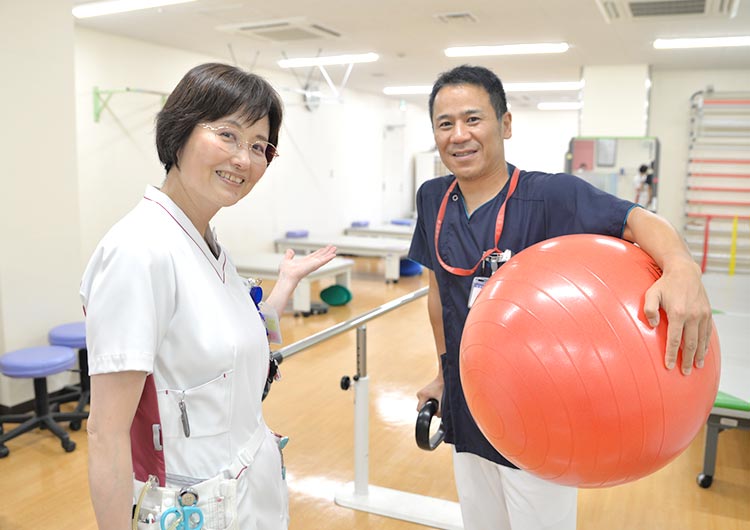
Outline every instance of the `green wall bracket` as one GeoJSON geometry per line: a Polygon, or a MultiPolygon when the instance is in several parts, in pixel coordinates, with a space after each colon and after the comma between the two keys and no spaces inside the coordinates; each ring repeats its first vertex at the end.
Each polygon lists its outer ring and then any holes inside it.
{"type": "Polygon", "coordinates": [[[160,96],[162,106],[164,105],[169,94],[164,92],[126,87],[125,89],[113,90],[102,90],[95,86],[93,90],[94,122],[98,123],[102,113],[108,106],[109,102],[113,95],[124,93],[135,93],[148,94],[160,96]]]}

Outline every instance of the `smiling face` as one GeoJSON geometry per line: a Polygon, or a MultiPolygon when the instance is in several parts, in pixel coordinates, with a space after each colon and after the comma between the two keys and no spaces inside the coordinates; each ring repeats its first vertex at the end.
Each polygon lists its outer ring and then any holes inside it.
{"type": "Polygon", "coordinates": [[[196,125],[178,156],[179,166],[175,165],[169,171],[162,190],[182,209],[201,233],[205,231],[210,220],[220,208],[233,205],[247,195],[264,174],[267,167],[265,157],[251,154],[250,150],[256,142],[268,142],[269,120],[267,116],[251,124],[241,121],[236,114],[209,123],[196,125]]]}
{"type": "Polygon", "coordinates": [[[506,111],[499,120],[491,103],[489,95],[483,87],[471,84],[445,85],[437,94],[434,100],[432,124],[436,144],[443,162],[460,182],[470,182],[493,181],[497,178],[504,180],[507,176],[504,151],[504,140],[511,137],[511,114],[506,111]]]}

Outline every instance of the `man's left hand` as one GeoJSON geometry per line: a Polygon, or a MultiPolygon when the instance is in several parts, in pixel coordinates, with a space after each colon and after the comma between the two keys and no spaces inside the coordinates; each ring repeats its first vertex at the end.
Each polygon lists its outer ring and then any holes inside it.
{"type": "Polygon", "coordinates": [[[665,364],[668,369],[672,369],[676,365],[679,347],[682,346],[681,372],[686,375],[690,374],[693,365],[702,369],[713,328],[710,303],[701,279],[701,270],[693,261],[682,260],[676,263],[671,263],[669,270],[665,270],[662,276],[646,291],[644,311],[651,327],[657,327],[660,319],[659,308],[663,309],[668,320],[665,364]]]}

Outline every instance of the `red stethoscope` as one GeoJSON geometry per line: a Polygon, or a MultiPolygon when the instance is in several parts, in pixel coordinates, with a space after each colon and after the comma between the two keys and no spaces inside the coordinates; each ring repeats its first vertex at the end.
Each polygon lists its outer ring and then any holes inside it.
{"type": "Polygon", "coordinates": [[[435,234],[434,239],[437,258],[444,270],[455,275],[462,276],[469,276],[475,273],[475,272],[483,261],[493,254],[503,254],[503,251],[498,248],[499,241],[502,234],[504,224],[505,210],[509,199],[514,192],[517,186],[519,178],[520,170],[515,168],[511,177],[509,188],[508,192],[498,213],[495,230],[495,247],[489,250],[485,251],[474,267],[470,269],[465,269],[448,265],[440,256],[438,243],[441,228],[444,218],[449,197],[456,186],[458,181],[455,179],[448,189],[443,199],[439,209],[435,225],[435,234]]]}

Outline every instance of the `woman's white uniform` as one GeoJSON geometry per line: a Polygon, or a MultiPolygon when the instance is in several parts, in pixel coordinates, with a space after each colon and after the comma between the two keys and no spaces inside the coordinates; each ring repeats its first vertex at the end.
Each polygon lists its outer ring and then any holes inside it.
{"type": "Polygon", "coordinates": [[[134,370],[150,373],[132,429],[133,460],[136,479],[144,481],[149,473],[166,479],[166,485],[178,488],[209,479],[231,468],[237,452],[254,434],[260,445],[251,465],[238,474],[237,486],[240,529],[283,529],[288,527],[288,500],[277,436],[264,425],[260,401],[268,371],[269,349],[265,327],[244,282],[223,250],[216,243],[218,258],[179,207],[156,188],[148,187],[142,201],[107,233],[95,251],[84,274],[80,292],[85,311],[90,375],[134,370]]]}

